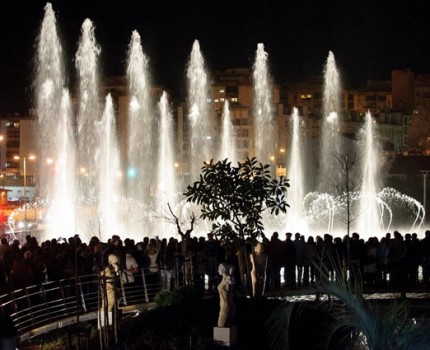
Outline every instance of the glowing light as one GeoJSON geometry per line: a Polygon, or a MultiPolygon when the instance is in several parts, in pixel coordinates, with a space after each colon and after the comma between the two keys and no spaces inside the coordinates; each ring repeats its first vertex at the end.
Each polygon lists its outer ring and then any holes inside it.
{"type": "Polygon", "coordinates": [[[337,113],[335,112],[330,112],[328,116],[327,117],[327,122],[331,124],[335,123],[337,121],[338,117],[337,113]]]}
{"type": "Polygon", "coordinates": [[[137,171],[134,167],[130,167],[127,171],[127,174],[128,178],[135,178],[137,175],[137,171]]]}
{"type": "Polygon", "coordinates": [[[132,111],[136,111],[139,110],[140,107],[139,102],[138,102],[136,97],[134,96],[133,96],[130,102],[130,108],[132,111]]]}

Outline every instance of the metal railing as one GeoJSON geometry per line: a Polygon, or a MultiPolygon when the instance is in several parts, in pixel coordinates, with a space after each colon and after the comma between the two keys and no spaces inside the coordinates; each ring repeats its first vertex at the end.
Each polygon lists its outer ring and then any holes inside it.
{"type": "MultiPolygon", "coordinates": [[[[146,269],[142,269],[133,274],[134,282],[128,284],[126,279],[121,277],[122,272],[107,281],[105,277],[96,274],[79,276],[72,278],[53,281],[16,290],[0,296],[0,312],[11,317],[21,342],[42,333],[82,321],[97,318],[101,307],[103,295],[103,284],[107,282],[116,285],[117,306],[123,310],[134,311],[141,310],[152,303],[157,293],[161,290],[166,288],[166,282],[162,278],[163,274],[159,270],[155,272],[150,272],[146,269]]],[[[173,279],[169,285],[173,288],[180,286],[185,282],[173,279]]]]}

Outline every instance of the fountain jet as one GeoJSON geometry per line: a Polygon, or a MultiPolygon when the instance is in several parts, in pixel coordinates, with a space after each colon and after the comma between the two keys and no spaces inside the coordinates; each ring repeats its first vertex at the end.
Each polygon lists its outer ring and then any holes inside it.
{"type": "Polygon", "coordinates": [[[221,147],[219,158],[221,160],[227,159],[233,164],[237,163],[237,158],[236,149],[234,141],[234,128],[232,124],[230,113],[228,100],[225,100],[224,105],[222,119],[221,147]]]}
{"type": "Polygon", "coordinates": [[[58,234],[58,227],[62,227],[62,234],[71,235],[76,231],[75,224],[75,203],[76,199],[74,170],[75,166],[75,147],[71,119],[70,100],[68,92],[65,88],[64,66],[61,46],[57,31],[55,14],[50,3],[45,6],[45,13],[38,40],[36,62],[36,97],[38,122],[37,126],[39,171],[38,175],[40,196],[48,208],[47,217],[52,219],[45,233],[49,238],[58,234]]]}
{"type": "Polygon", "coordinates": [[[335,161],[341,152],[339,130],[340,99],[341,87],[339,74],[336,65],[334,54],[330,50],[326,63],[324,71],[323,115],[322,132],[320,159],[320,174],[319,187],[320,191],[333,192],[333,184],[342,180],[339,177],[339,164],[335,161]]]}
{"type": "Polygon", "coordinates": [[[213,130],[212,116],[208,104],[209,89],[207,76],[204,64],[204,59],[200,49],[199,41],[195,40],[193,44],[191,53],[187,68],[188,90],[188,116],[190,123],[190,137],[189,162],[191,181],[193,181],[198,177],[202,165],[213,158],[213,138],[212,134],[213,130]]]}
{"type": "Polygon", "coordinates": [[[273,106],[272,85],[268,69],[268,55],[264,48],[264,44],[258,43],[257,48],[253,71],[254,94],[253,99],[254,129],[254,153],[258,160],[263,163],[268,163],[276,156],[277,142],[277,135],[275,127],[276,123],[273,111],[273,106]]]}
{"type": "Polygon", "coordinates": [[[304,214],[304,208],[303,206],[304,194],[303,154],[301,145],[300,118],[297,108],[294,108],[291,118],[292,130],[291,147],[291,151],[287,167],[288,172],[287,176],[290,180],[291,186],[287,193],[287,201],[290,206],[290,208],[287,213],[287,230],[292,231],[298,231],[303,233],[308,230],[304,214]]]}
{"type": "Polygon", "coordinates": [[[152,103],[150,95],[150,86],[148,68],[149,61],[143,52],[141,42],[140,36],[137,31],[133,31],[129,46],[128,59],[127,74],[130,99],[129,106],[128,134],[127,189],[127,196],[143,203],[147,205],[151,205],[151,194],[154,189],[151,188],[152,181],[156,173],[150,165],[154,163],[156,152],[153,151],[154,146],[153,135],[155,122],[152,116],[152,103]]]}

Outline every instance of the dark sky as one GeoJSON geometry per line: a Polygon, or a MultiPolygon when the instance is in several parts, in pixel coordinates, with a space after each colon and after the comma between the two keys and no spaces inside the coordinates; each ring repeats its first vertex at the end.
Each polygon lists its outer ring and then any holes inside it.
{"type": "MultiPolygon", "coordinates": [[[[288,80],[298,80],[321,73],[329,49],[334,52],[345,87],[357,86],[369,79],[389,79],[391,68],[410,68],[417,73],[430,72],[430,1],[394,0],[389,1],[315,0],[254,1],[250,0],[203,0],[195,1],[161,0],[59,0],[51,2],[55,11],[68,66],[68,78],[73,82],[75,75],[73,59],[80,34],[80,27],[85,18],[91,18],[96,28],[96,37],[101,49],[101,71],[103,75],[124,74],[126,53],[132,30],[137,29],[141,35],[144,52],[149,56],[153,82],[170,88],[174,96],[181,96],[185,89],[185,67],[194,39],[198,39],[209,71],[230,67],[252,67],[257,43],[263,42],[269,55],[270,69],[278,84],[288,80]]],[[[1,0],[0,67],[0,114],[17,111],[25,113],[32,102],[33,56],[46,1],[32,0],[1,0]]]]}

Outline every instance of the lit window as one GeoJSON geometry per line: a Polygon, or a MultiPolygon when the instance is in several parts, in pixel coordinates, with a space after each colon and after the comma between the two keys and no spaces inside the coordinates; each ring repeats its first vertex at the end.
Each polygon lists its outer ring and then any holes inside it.
{"type": "Polygon", "coordinates": [[[219,102],[219,99],[214,99],[214,102],[217,103],[219,102]]]}
{"type": "Polygon", "coordinates": [[[207,102],[210,103],[212,102],[211,98],[207,98],[207,102]]]}
{"type": "Polygon", "coordinates": [[[225,101],[225,98],[220,98],[220,101],[223,102],[225,101]]]}
{"type": "Polygon", "coordinates": [[[234,102],[238,102],[238,98],[234,97],[230,99],[232,100],[230,101],[234,102]]]}
{"type": "Polygon", "coordinates": [[[218,91],[221,93],[224,93],[225,91],[226,90],[222,89],[218,91]]]}

